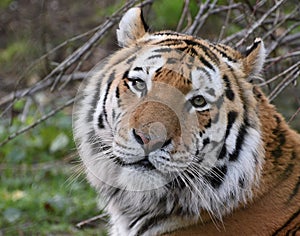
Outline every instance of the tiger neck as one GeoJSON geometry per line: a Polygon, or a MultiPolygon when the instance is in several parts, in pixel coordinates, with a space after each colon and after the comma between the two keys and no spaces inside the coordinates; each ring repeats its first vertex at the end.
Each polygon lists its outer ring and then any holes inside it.
{"type": "MultiPolygon", "coordinates": [[[[284,119],[267,100],[262,94],[259,98],[259,110],[263,140],[265,152],[265,162],[262,173],[259,195],[263,195],[268,192],[279,184],[286,183],[286,184],[290,183],[292,187],[295,181],[299,181],[300,165],[300,135],[291,129],[289,127],[284,119]]],[[[283,190],[281,194],[284,194],[283,190]]],[[[299,186],[300,182],[298,182],[299,186]]]]}

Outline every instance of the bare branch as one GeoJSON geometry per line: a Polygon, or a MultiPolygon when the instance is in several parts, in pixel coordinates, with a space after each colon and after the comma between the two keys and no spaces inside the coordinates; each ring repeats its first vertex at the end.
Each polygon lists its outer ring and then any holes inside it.
{"type": "Polygon", "coordinates": [[[210,0],[206,0],[206,2],[205,3],[200,5],[199,10],[196,16],[192,25],[187,29],[185,33],[189,34],[191,35],[195,33],[197,26],[204,12],[208,7],[210,0]]]}
{"type": "MultiPolygon", "coordinates": [[[[227,12],[225,21],[221,29],[217,42],[220,42],[223,37],[225,30],[226,29],[228,25],[229,19],[231,12],[231,7],[227,12]]],[[[233,2],[233,0],[230,0],[230,1],[229,5],[231,6],[233,2]]]]}
{"type": "Polygon", "coordinates": [[[299,68],[296,68],[290,72],[279,84],[275,87],[269,95],[269,100],[271,101],[275,99],[279,94],[279,93],[283,91],[283,89],[287,87],[290,83],[294,82],[300,74],[300,72],[299,68]]]}
{"type": "Polygon", "coordinates": [[[100,220],[104,220],[102,221],[107,222],[107,219],[105,219],[109,216],[108,215],[107,213],[102,213],[102,214],[92,217],[86,220],[80,222],[76,224],[76,227],[81,229],[82,228],[86,225],[88,225],[95,221],[100,220]]]}
{"type": "Polygon", "coordinates": [[[190,1],[191,0],[185,0],[184,3],[183,10],[179,21],[177,25],[176,31],[180,31],[180,29],[181,29],[185,18],[188,12],[189,8],[188,9],[190,1]]]}
{"type": "Polygon", "coordinates": [[[297,63],[290,67],[285,70],[279,74],[268,80],[258,85],[260,86],[264,86],[273,82],[284,76],[292,71],[299,69],[300,61],[297,62],[297,63]]]}
{"type": "MultiPolygon", "coordinates": [[[[48,80],[45,80],[37,85],[33,86],[35,87],[31,87],[24,89],[15,91],[5,96],[0,99],[0,106],[2,106],[8,103],[14,102],[12,101],[15,99],[20,99],[26,96],[31,96],[37,93],[38,92],[42,91],[51,86],[52,82],[52,79],[48,80]]],[[[91,73],[89,72],[77,72],[79,73],[75,73],[68,75],[66,75],[62,76],[61,81],[64,82],[68,80],[71,76],[72,80],[81,80],[91,75],[91,73]]],[[[5,109],[0,115],[1,116],[5,113],[5,109]]]]}
{"type": "Polygon", "coordinates": [[[249,35],[253,33],[255,29],[262,25],[262,24],[270,14],[274,12],[279,6],[283,4],[286,0],[281,0],[277,2],[276,3],[271,9],[270,9],[257,21],[253,23],[251,27],[247,30],[246,31],[244,37],[239,41],[236,44],[237,47],[241,46],[245,41],[248,37],[249,35]]]}
{"type": "Polygon", "coordinates": [[[56,114],[60,111],[69,106],[73,104],[75,100],[75,98],[72,98],[64,104],[53,110],[47,114],[43,116],[39,119],[30,125],[27,126],[11,134],[5,139],[1,142],[0,143],[0,147],[4,146],[4,145],[18,136],[26,132],[35,127],[44,121],[48,119],[56,114]]]}

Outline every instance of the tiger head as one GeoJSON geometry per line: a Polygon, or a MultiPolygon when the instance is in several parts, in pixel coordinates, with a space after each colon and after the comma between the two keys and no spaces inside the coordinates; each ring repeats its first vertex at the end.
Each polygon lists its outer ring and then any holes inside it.
{"type": "Polygon", "coordinates": [[[139,211],[155,211],[155,207],[163,201],[169,203],[160,207],[170,211],[176,206],[183,210],[181,214],[197,215],[202,208],[221,216],[224,208],[231,209],[251,197],[253,189],[258,182],[263,160],[263,153],[260,122],[256,112],[257,103],[253,94],[253,87],[248,81],[259,74],[264,60],[264,45],[260,39],[256,39],[251,47],[243,54],[225,45],[212,43],[191,36],[168,31],[149,33],[143,19],[140,8],[132,8],[123,17],[117,31],[118,43],[122,47],[101,65],[89,80],[80,94],[80,100],[75,107],[74,132],[81,158],[85,167],[89,181],[98,189],[110,205],[111,209],[133,213],[138,206],[139,211]]]}

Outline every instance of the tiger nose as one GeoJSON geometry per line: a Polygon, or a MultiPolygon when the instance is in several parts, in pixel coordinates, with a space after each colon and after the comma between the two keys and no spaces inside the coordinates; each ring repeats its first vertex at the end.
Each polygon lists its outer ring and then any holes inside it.
{"type": "Polygon", "coordinates": [[[165,127],[160,123],[158,121],[147,126],[147,128],[141,129],[133,129],[133,135],[136,141],[141,145],[147,155],[149,153],[164,147],[168,145],[171,141],[171,139],[167,139],[167,135],[165,127]]]}

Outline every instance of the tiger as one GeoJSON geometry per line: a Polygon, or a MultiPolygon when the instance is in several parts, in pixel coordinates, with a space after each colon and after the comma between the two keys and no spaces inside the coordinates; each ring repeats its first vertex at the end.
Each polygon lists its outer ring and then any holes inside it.
{"type": "Polygon", "coordinates": [[[298,235],[300,228],[300,135],[289,127],[282,115],[278,113],[261,89],[252,81],[260,76],[266,56],[266,51],[263,41],[257,37],[244,53],[220,43],[215,43],[190,35],[169,31],[151,32],[144,19],[141,8],[135,7],[128,10],[121,19],[117,31],[117,38],[120,48],[103,62],[84,83],[80,89],[74,109],[74,135],[81,161],[90,184],[99,194],[99,207],[105,210],[109,216],[108,233],[113,236],[158,235],[283,235],[287,234],[298,235]]]}

